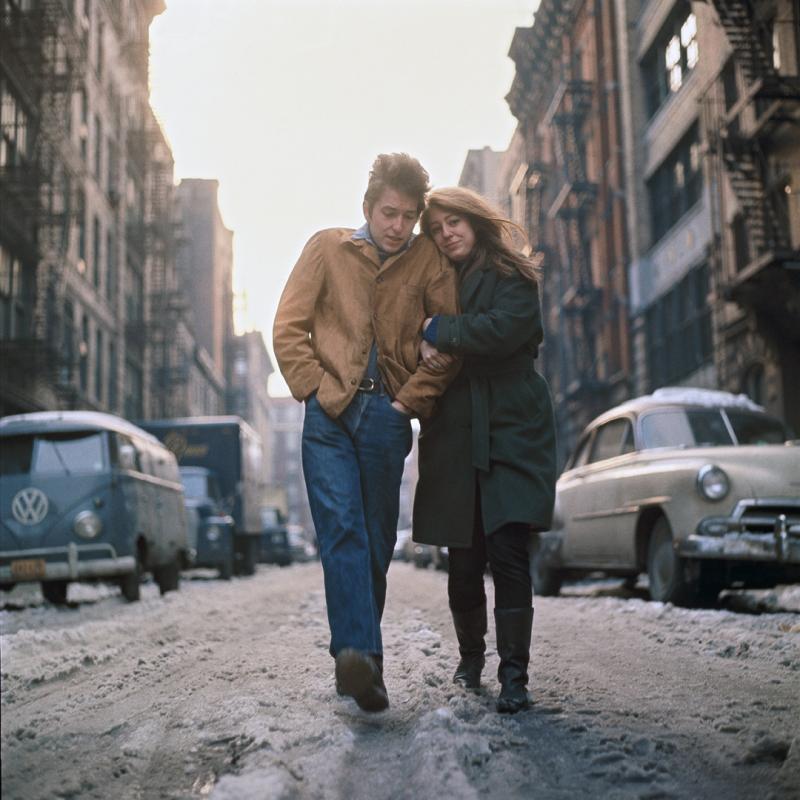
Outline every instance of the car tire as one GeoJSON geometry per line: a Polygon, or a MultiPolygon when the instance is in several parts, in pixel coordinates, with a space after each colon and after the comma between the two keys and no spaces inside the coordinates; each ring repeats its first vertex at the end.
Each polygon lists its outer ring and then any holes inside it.
{"type": "Polygon", "coordinates": [[[153,576],[158,586],[161,596],[171,591],[175,591],[179,589],[180,581],[180,555],[176,554],[173,560],[167,564],[153,569],[153,576]]]}
{"type": "Polygon", "coordinates": [[[684,606],[692,604],[696,594],[696,586],[687,580],[684,573],[684,562],[674,550],[671,528],[666,517],[660,517],[653,527],[648,545],[647,570],[649,585],[649,593],[652,600],[684,606]]]}
{"type": "Polygon", "coordinates": [[[231,580],[233,572],[233,554],[231,551],[220,564],[218,568],[220,579],[227,581],[231,580]]]}
{"type": "Polygon", "coordinates": [[[46,601],[54,605],[65,605],[67,601],[67,597],[68,581],[64,580],[56,580],[54,581],[43,581],[41,584],[41,591],[46,601]]]}
{"type": "Polygon", "coordinates": [[[545,562],[539,536],[535,536],[530,548],[530,568],[531,580],[534,593],[539,596],[558,596],[563,580],[561,572],[545,562]]]}

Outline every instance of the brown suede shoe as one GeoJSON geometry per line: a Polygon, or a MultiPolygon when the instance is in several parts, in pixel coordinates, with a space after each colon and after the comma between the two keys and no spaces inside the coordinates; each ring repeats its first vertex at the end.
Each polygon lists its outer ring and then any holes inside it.
{"type": "Polygon", "coordinates": [[[379,669],[371,655],[349,648],[345,648],[336,655],[336,687],[339,694],[353,697],[361,709],[370,712],[377,712],[385,710],[389,706],[388,695],[379,669]]]}

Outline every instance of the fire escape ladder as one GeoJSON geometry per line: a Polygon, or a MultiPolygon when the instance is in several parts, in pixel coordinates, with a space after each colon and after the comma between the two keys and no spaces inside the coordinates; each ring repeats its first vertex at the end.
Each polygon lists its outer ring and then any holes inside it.
{"type": "Polygon", "coordinates": [[[547,214],[554,219],[559,254],[566,285],[560,299],[561,313],[565,316],[568,329],[570,352],[569,376],[567,391],[573,395],[585,390],[597,388],[598,379],[594,351],[596,305],[600,291],[594,286],[586,239],[587,214],[596,195],[596,187],[589,182],[584,149],[581,145],[583,123],[591,110],[593,91],[593,83],[579,80],[566,80],[558,87],[546,116],[547,121],[555,126],[554,149],[562,183],[547,214]]]}

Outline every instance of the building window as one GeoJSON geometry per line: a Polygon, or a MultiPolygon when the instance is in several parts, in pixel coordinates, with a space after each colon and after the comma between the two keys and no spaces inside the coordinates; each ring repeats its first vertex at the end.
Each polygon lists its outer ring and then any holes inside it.
{"type": "Polygon", "coordinates": [[[96,115],[94,122],[95,133],[94,171],[97,182],[101,184],[102,164],[103,136],[102,122],[99,116],[96,115]]]}
{"type": "Polygon", "coordinates": [[[89,364],[89,322],[88,317],[85,313],[82,318],[81,333],[81,340],[78,347],[79,361],[79,384],[81,392],[86,394],[88,390],[89,364]]]}
{"type": "Polygon", "coordinates": [[[652,117],[669,97],[680,90],[692,69],[697,65],[699,58],[699,50],[697,38],[697,20],[688,3],[680,1],[642,61],[642,72],[645,89],[648,115],[652,117]]]}
{"type": "Polygon", "coordinates": [[[0,167],[18,166],[29,159],[29,118],[16,96],[12,93],[6,80],[0,79],[0,167]]]}
{"type": "Polygon", "coordinates": [[[130,361],[126,361],[124,374],[125,386],[124,415],[127,419],[140,419],[144,416],[143,409],[143,392],[142,371],[137,365],[130,361]]]}
{"type": "Polygon", "coordinates": [[[107,299],[113,303],[116,296],[117,286],[116,260],[115,245],[113,231],[109,229],[106,235],[106,281],[105,286],[107,299]]]}
{"type": "Polygon", "coordinates": [[[103,345],[103,338],[102,331],[98,329],[95,334],[94,371],[94,391],[96,399],[102,403],[104,391],[103,374],[103,356],[104,352],[103,345]]]}
{"type": "Polygon", "coordinates": [[[696,122],[675,148],[647,181],[647,187],[650,203],[652,230],[652,244],[657,243],[700,198],[702,193],[702,176],[700,156],[699,128],[696,122]]]}
{"type": "Polygon", "coordinates": [[[62,332],[62,341],[63,365],[61,379],[63,383],[67,384],[72,383],[75,353],[74,307],[71,301],[67,299],[64,304],[64,314],[62,332]]]}
{"type": "Polygon", "coordinates": [[[78,232],[77,230],[78,263],[77,268],[79,273],[83,274],[85,271],[86,263],[86,204],[85,195],[83,191],[79,189],[76,212],[78,232]]]}
{"type": "Polygon", "coordinates": [[[100,289],[101,279],[101,225],[99,217],[96,214],[93,219],[93,247],[92,258],[93,256],[92,280],[93,284],[96,289],[100,289]]]}
{"type": "Polygon", "coordinates": [[[24,268],[22,261],[16,257],[4,246],[0,244],[0,339],[13,339],[26,338],[30,333],[31,315],[33,299],[32,294],[32,273],[24,268]]]}
{"type": "Polygon", "coordinates": [[[118,399],[117,386],[117,350],[114,342],[110,340],[109,345],[108,376],[107,403],[110,411],[114,412],[117,408],[118,399]]]}
{"type": "Polygon", "coordinates": [[[708,266],[704,264],[690,272],[670,290],[659,298],[645,313],[645,324],[648,378],[650,390],[684,379],[712,360],[712,343],[710,309],[708,302],[708,266]]]}

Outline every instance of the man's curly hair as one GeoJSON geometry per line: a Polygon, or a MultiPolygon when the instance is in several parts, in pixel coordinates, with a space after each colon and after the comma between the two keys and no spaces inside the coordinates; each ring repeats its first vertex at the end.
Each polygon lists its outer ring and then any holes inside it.
{"type": "Polygon", "coordinates": [[[428,173],[417,160],[405,153],[379,154],[373,163],[370,173],[368,186],[363,199],[370,213],[385,188],[391,188],[417,200],[417,210],[420,214],[424,208],[426,195],[430,188],[428,173]]]}

